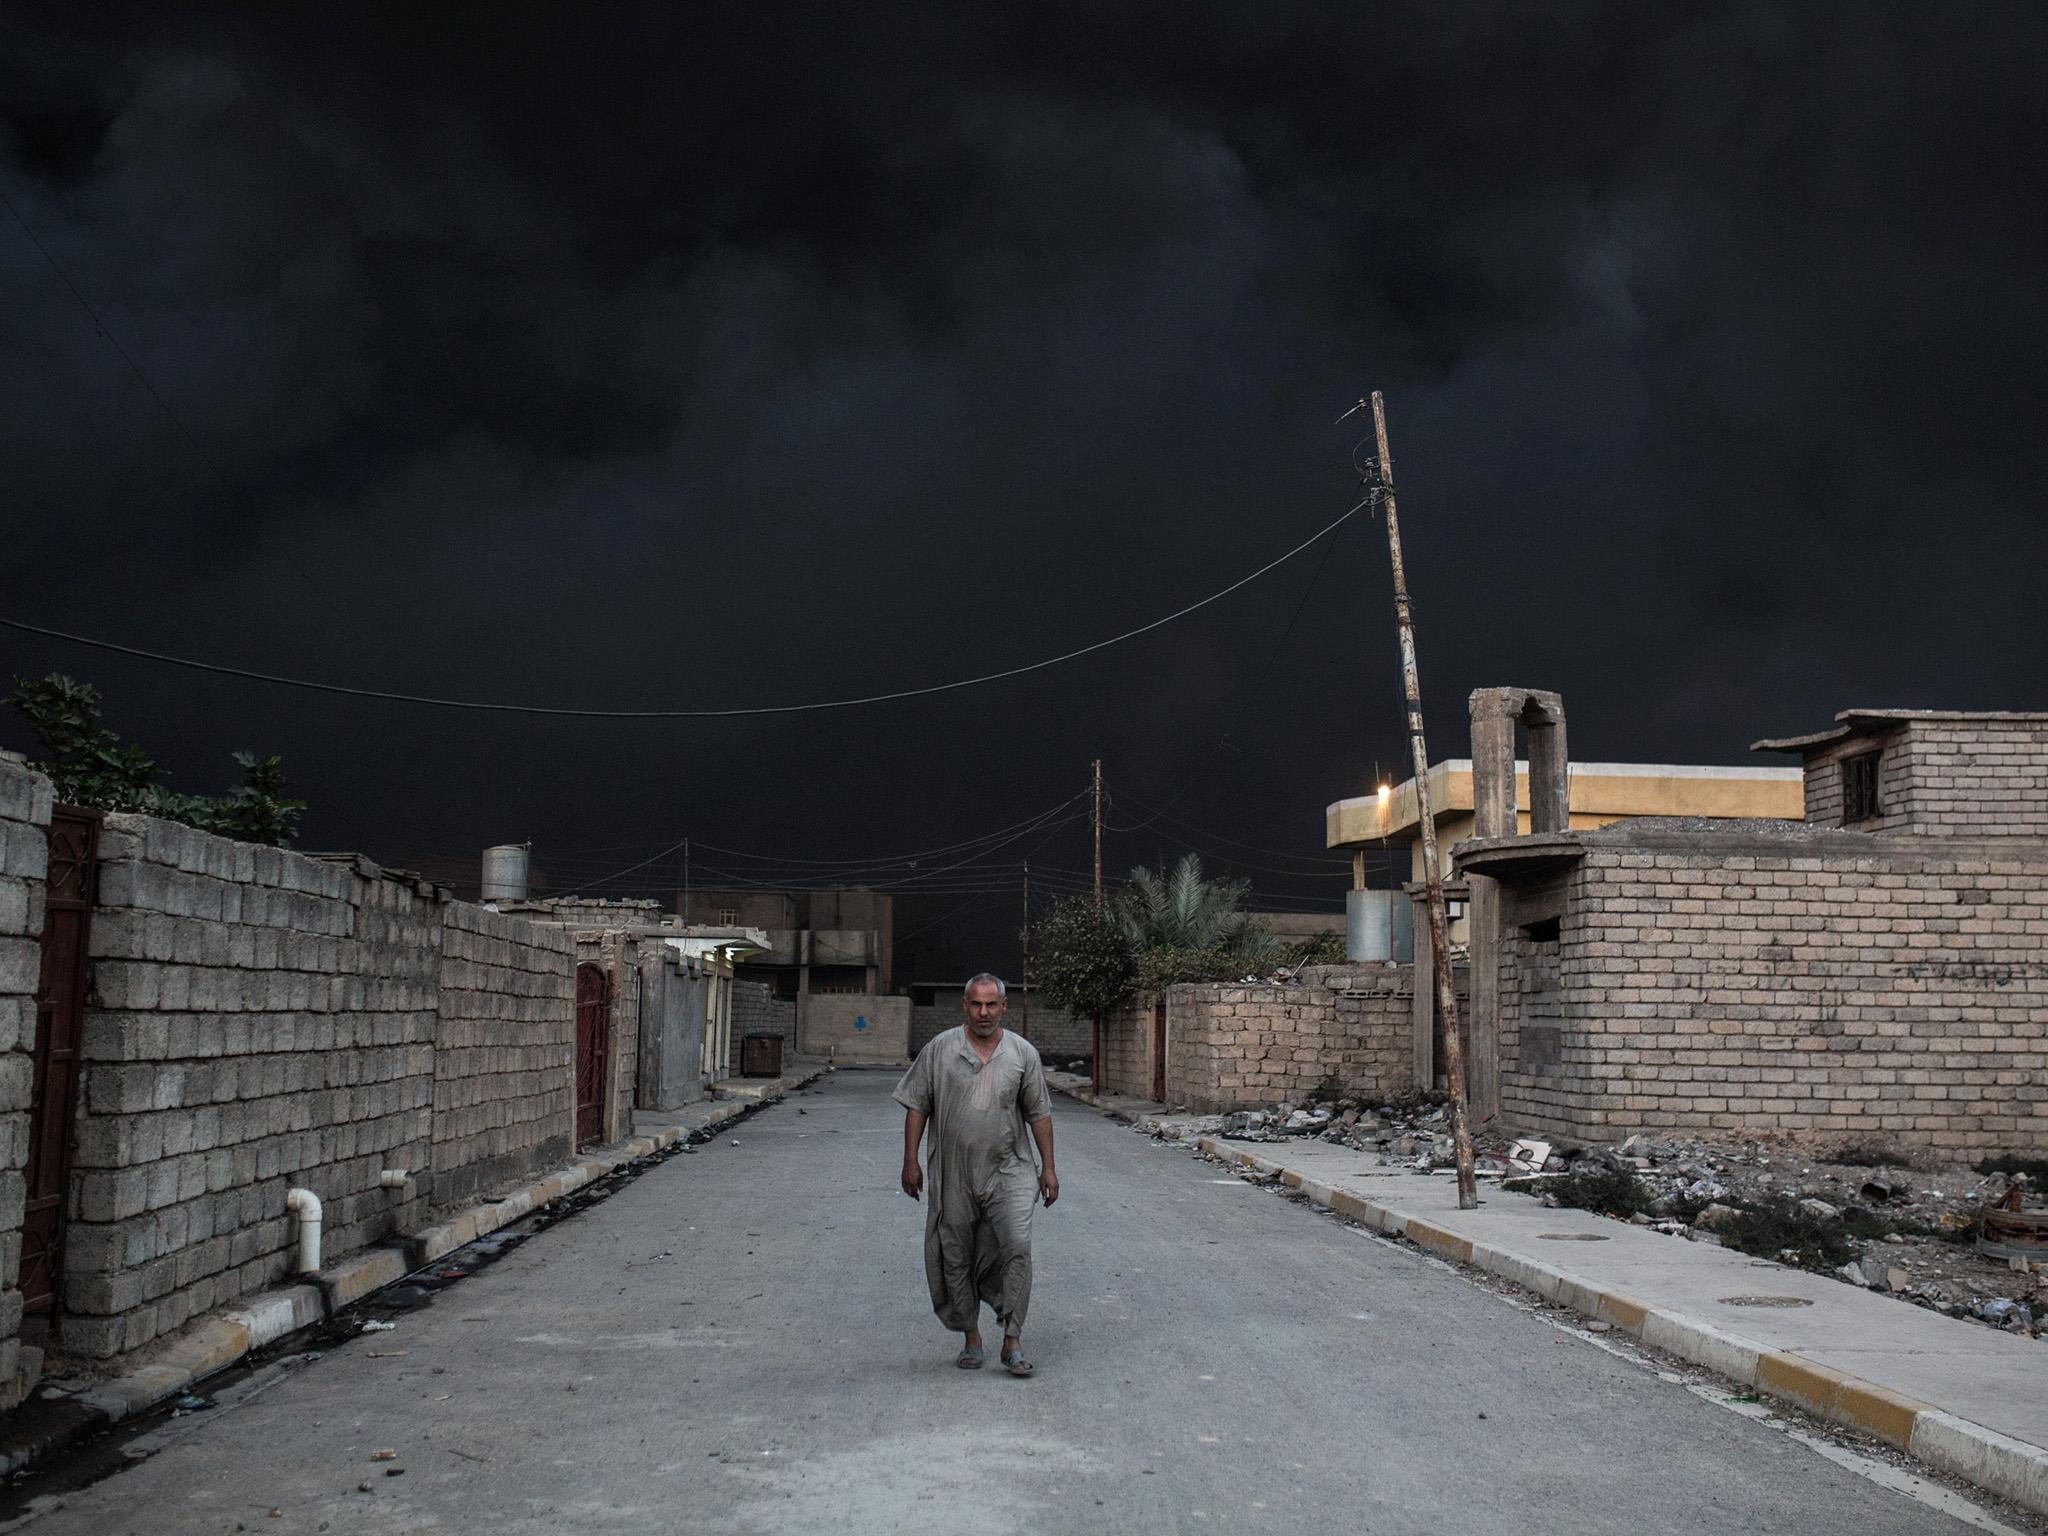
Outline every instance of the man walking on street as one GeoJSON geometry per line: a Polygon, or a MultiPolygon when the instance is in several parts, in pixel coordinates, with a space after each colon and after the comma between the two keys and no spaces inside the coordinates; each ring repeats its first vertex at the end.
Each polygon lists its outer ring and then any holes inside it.
{"type": "Polygon", "coordinates": [[[995,1312],[1004,1333],[1000,1361],[1013,1376],[1030,1377],[1036,1369],[1021,1353],[1021,1337],[1032,1289],[1030,1234],[1033,1206],[1041,1196],[1048,1209],[1060,1195],[1054,1160],[1050,1101],[1038,1052],[1029,1042],[1001,1027],[1007,1007],[1005,983],[986,972],[968,982],[963,998],[968,1023],[938,1035],[920,1053],[893,1093],[906,1110],[902,1188],[914,1200],[930,1185],[924,1254],[932,1305],[942,1323],[965,1336],[956,1364],[966,1370],[983,1365],[979,1310],[985,1301],[995,1312]],[[919,1145],[929,1125],[930,1139],[924,1168],[919,1168],[919,1145]]]}

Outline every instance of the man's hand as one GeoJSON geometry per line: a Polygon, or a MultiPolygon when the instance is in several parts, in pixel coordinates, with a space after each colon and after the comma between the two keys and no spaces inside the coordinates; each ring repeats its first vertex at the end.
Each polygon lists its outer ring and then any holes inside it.
{"type": "Polygon", "coordinates": [[[905,1194],[914,1200],[919,1200],[924,1181],[923,1170],[916,1161],[909,1161],[904,1164],[901,1176],[901,1185],[905,1194]]]}
{"type": "Polygon", "coordinates": [[[1057,1201],[1060,1191],[1060,1184],[1056,1173],[1049,1167],[1041,1171],[1038,1182],[1044,1205],[1049,1208],[1057,1201]]]}

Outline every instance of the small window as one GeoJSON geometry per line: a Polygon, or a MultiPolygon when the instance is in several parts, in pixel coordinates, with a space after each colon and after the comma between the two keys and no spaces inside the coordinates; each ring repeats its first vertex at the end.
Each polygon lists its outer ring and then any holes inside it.
{"type": "Polygon", "coordinates": [[[1880,752],[1870,752],[1847,758],[1842,762],[1843,820],[1845,825],[1878,817],[1881,813],[1880,794],[1880,752]]]}
{"type": "Polygon", "coordinates": [[[718,922],[720,926],[731,926],[735,924],[737,919],[737,910],[732,908],[720,908],[718,915],[718,922]]]}

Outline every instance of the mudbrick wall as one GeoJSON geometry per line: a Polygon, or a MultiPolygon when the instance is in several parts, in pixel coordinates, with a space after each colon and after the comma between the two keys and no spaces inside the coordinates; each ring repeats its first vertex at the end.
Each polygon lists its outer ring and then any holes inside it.
{"type": "Polygon", "coordinates": [[[1296,985],[1182,984],[1168,989],[1166,1101],[1205,1113],[1297,1101],[1320,1087],[1333,1086],[1344,1093],[1382,1101],[1413,1090],[1412,966],[1353,965],[1341,968],[1311,968],[1296,985]]]}
{"type": "Polygon", "coordinates": [[[1514,1125],[1588,1140],[1667,1129],[1885,1140],[1955,1156],[2048,1153],[2048,908],[2048,843],[1873,836],[1789,825],[1737,831],[1644,820],[1579,835],[1584,854],[1558,878],[1556,936],[1541,922],[1509,929],[1501,958],[1499,1028],[1503,1118],[1514,1125]]]}
{"type": "Polygon", "coordinates": [[[286,1278],[295,1228],[283,1205],[287,1189],[303,1184],[321,1198],[329,1260],[423,1222],[431,1210],[560,1155],[573,1028],[572,960],[566,934],[446,901],[443,890],[356,858],[322,859],[236,842],[149,817],[112,815],[102,831],[61,1328],[65,1354],[88,1361],[132,1352],[199,1313],[286,1278]],[[379,1187],[385,1169],[410,1175],[402,1188],[379,1187]]]}
{"type": "Polygon", "coordinates": [[[12,1407],[21,1394],[16,1382],[22,1302],[19,1273],[36,1022],[35,1000],[40,972],[39,936],[43,927],[46,833],[52,808],[49,781],[12,761],[0,759],[0,1407],[12,1407]]]}

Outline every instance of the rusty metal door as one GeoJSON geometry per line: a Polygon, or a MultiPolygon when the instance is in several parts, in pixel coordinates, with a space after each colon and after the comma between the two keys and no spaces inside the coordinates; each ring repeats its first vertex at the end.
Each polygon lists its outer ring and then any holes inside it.
{"type": "Polygon", "coordinates": [[[578,965],[576,973],[577,1021],[575,1069],[576,1105],[575,1141],[578,1148],[601,1141],[604,1133],[605,1083],[609,1051],[610,980],[601,966],[587,963],[578,965]]]}
{"type": "Polygon", "coordinates": [[[97,841],[101,812],[59,805],[54,809],[50,828],[45,918],[41,946],[30,1123],[20,1271],[24,1310],[52,1310],[61,1287],[63,1235],[80,1064],[80,1050],[97,841]]]}
{"type": "Polygon", "coordinates": [[[1154,1005],[1152,1040],[1152,1099],[1163,1103],[1166,1098],[1167,1002],[1161,997],[1154,1005]]]}

